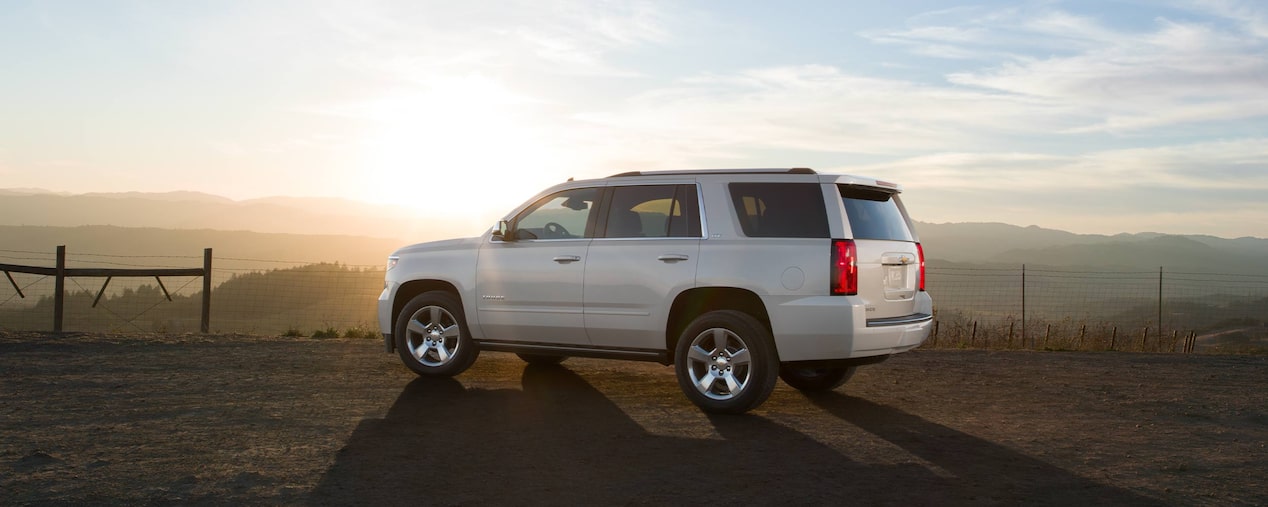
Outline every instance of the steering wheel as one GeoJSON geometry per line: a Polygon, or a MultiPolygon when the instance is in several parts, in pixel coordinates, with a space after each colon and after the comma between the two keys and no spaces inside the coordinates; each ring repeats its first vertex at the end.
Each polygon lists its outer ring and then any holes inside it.
{"type": "Polygon", "coordinates": [[[556,238],[562,238],[570,236],[569,232],[561,225],[555,222],[548,222],[543,226],[543,230],[551,237],[556,238]]]}

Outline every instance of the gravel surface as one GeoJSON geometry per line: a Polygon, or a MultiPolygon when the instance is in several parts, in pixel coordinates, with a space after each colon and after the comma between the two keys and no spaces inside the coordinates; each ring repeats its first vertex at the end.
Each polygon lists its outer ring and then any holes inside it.
{"type": "Polygon", "coordinates": [[[454,379],[419,379],[382,350],[380,341],[239,336],[190,336],[0,333],[0,505],[49,504],[142,505],[304,504],[311,505],[631,504],[738,503],[765,504],[1038,505],[1268,505],[1268,356],[1243,356],[919,350],[864,369],[837,391],[808,396],[781,384],[763,407],[745,416],[706,416],[685,400],[667,366],[573,358],[556,367],[527,366],[511,354],[484,353],[470,371],[454,379]]]}

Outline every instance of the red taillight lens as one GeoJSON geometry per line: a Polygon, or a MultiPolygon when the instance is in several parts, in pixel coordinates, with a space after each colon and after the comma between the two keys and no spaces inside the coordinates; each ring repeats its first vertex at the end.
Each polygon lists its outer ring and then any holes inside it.
{"type": "Polygon", "coordinates": [[[857,251],[855,243],[851,240],[833,240],[831,256],[831,295],[856,295],[858,286],[857,279],[857,251]]]}
{"type": "Polygon", "coordinates": [[[919,276],[918,287],[920,291],[926,291],[926,272],[925,257],[921,243],[916,243],[917,253],[918,253],[919,271],[919,276]]]}

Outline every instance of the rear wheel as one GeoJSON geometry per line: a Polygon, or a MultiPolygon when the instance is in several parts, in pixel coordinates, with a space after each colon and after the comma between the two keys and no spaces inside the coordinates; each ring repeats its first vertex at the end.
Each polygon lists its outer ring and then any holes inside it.
{"type": "Polygon", "coordinates": [[[792,366],[783,366],[780,370],[780,378],[790,386],[803,391],[826,391],[834,389],[845,383],[856,371],[857,367],[842,367],[812,368],[792,366]]]}
{"type": "Polygon", "coordinates": [[[469,335],[461,303],[452,293],[441,291],[431,291],[416,296],[407,303],[398,316],[395,329],[396,348],[403,363],[417,374],[425,376],[452,376],[462,373],[472,364],[478,355],[478,348],[469,335]]]}
{"type": "Polygon", "coordinates": [[[719,413],[742,413],[757,407],[768,398],[774,387],[778,371],[778,358],[769,333],[762,324],[749,315],[738,311],[724,310],[706,313],[695,319],[683,332],[676,348],[675,369],[680,386],[687,398],[706,412],[719,413]]]}
{"type": "Polygon", "coordinates": [[[516,353],[517,356],[524,361],[530,364],[551,365],[558,364],[567,359],[567,356],[540,354],[516,353]]]}

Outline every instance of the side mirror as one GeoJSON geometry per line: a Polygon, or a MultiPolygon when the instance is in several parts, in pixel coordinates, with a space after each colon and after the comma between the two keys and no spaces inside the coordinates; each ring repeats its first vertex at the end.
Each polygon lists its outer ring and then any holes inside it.
{"type": "Polygon", "coordinates": [[[501,220],[494,226],[491,233],[491,237],[493,240],[504,241],[512,241],[514,240],[513,236],[509,234],[510,229],[508,221],[501,220]]]}

